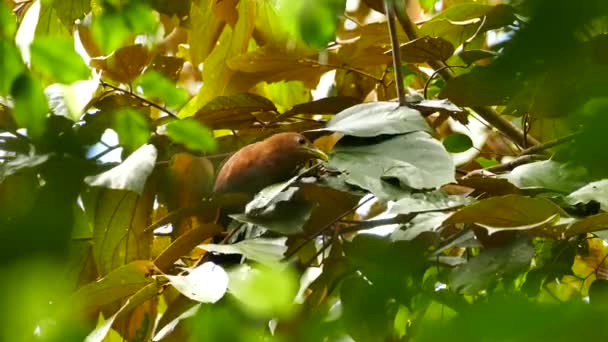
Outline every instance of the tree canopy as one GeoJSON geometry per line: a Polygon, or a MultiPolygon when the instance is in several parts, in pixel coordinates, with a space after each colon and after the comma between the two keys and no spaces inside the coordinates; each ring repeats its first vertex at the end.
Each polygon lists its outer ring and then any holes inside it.
{"type": "Polygon", "coordinates": [[[525,341],[608,340],[603,323],[608,311],[608,151],[604,144],[608,123],[608,3],[604,0],[571,1],[539,0],[187,0],[167,1],[145,0],[4,0],[0,2],[0,249],[2,341],[81,341],[525,341]],[[250,198],[238,193],[213,193],[215,179],[225,161],[237,150],[280,132],[299,132],[329,156],[328,161],[310,161],[286,181],[268,186],[250,198]]]}

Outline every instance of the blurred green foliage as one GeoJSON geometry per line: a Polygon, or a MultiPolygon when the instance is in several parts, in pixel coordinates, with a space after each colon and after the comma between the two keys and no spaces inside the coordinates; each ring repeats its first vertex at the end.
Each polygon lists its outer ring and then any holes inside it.
{"type": "Polygon", "coordinates": [[[339,341],[537,341],[604,340],[608,333],[602,322],[607,313],[608,247],[607,160],[604,132],[608,131],[607,69],[608,2],[600,0],[580,2],[541,0],[514,1],[408,0],[395,34],[403,45],[391,46],[381,1],[275,1],[271,0],[89,1],[0,1],[0,261],[2,341],[339,341]],[[211,194],[213,180],[229,153],[285,130],[301,132],[331,156],[326,166],[309,168],[307,175],[262,191],[255,199],[256,210],[240,214],[245,200],[235,194],[211,194]],[[501,127],[477,120],[483,105],[547,145],[518,146],[501,127]],[[397,106],[392,61],[388,50],[400,48],[408,106],[397,106]],[[458,161],[453,154],[466,151],[468,160],[458,161]]]}

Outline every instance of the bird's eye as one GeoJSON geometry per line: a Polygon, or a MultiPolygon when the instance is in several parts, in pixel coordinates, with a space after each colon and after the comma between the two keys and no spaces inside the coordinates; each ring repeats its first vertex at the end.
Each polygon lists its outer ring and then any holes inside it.
{"type": "Polygon", "coordinates": [[[306,140],[303,138],[298,138],[298,142],[300,145],[304,145],[306,144],[306,140]]]}

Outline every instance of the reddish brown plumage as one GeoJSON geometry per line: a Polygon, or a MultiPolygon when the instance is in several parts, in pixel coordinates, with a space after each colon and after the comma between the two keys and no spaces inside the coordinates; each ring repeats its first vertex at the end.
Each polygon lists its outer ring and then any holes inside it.
{"type": "Polygon", "coordinates": [[[276,134],[262,141],[244,147],[229,158],[220,171],[215,182],[214,191],[222,193],[235,192],[256,193],[265,187],[288,179],[293,176],[297,168],[308,160],[317,158],[326,160],[328,156],[313,146],[310,141],[300,134],[290,132],[276,134]]]}

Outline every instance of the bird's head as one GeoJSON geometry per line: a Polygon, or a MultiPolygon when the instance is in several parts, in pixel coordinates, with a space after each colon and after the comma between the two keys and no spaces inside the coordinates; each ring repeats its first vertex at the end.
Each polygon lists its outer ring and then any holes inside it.
{"type": "Polygon", "coordinates": [[[310,159],[320,159],[324,161],[328,161],[328,156],[322,151],[312,144],[306,137],[301,134],[292,132],[288,132],[286,133],[280,133],[272,136],[266,140],[269,145],[279,147],[281,150],[286,152],[295,157],[296,156],[303,161],[310,159]]]}

